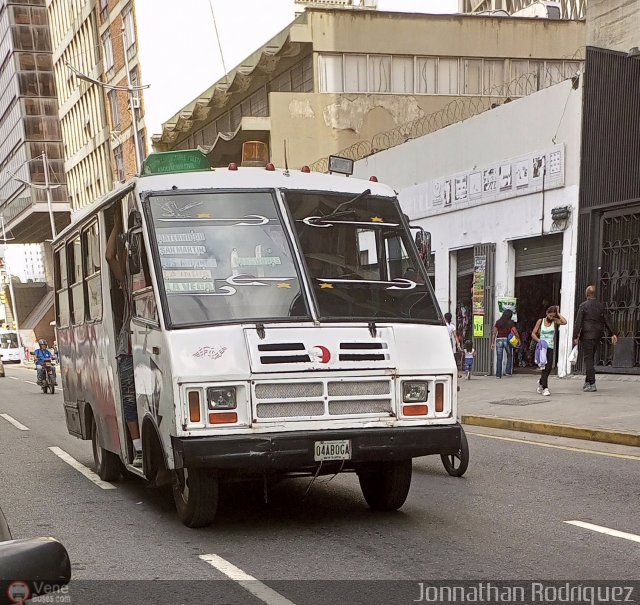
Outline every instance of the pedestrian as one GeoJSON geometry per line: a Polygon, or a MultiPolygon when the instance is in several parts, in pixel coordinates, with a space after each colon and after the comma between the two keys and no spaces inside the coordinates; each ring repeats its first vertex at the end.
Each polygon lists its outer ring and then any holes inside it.
{"type": "Polygon", "coordinates": [[[502,378],[503,372],[503,361],[505,351],[506,353],[506,370],[505,375],[511,376],[513,371],[513,348],[509,342],[509,338],[511,334],[515,335],[519,340],[520,337],[518,333],[516,325],[512,319],[513,315],[513,310],[506,309],[496,323],[492,331],[492,349],[496,351],[496,378],[502,378]]]}
{"type": "Polygon", "coordinates": [[[546,351],[546,357],[542,373],[537,386],[537,392],[544,396],[551,396],[548,386],[548,379],[553,367],[556,335],[556,331],[558,326],[567,324],[567,320],[561,315],[558,306],[552,305],[546,311],[545,317],[538,320],[532,332],[532,339],[541,346],[538,346],[546,351]]]}
{"type": "Polygon", "coordinates": [[[465,370],[467,380],[470,380],[474,361],[475,353],[471,340],[466,340],[464,344],[464,372],[465,370]]]}
{"type": "Polygon", "coordinates": [[[600,341],[604,334],[605,328],[611,336],[611,342],[614,347],[617,343],[617,336],[612,327],[608,314],[604,305],[596,299],[596,289],[595,285],[589,285],[586,290],[586,300],[579,306],[574,326],[573,335],[575,345],[581,344],[586,373],[583,391],[588,392],[596,392],[595,369],[595,355],[600,341]]]}

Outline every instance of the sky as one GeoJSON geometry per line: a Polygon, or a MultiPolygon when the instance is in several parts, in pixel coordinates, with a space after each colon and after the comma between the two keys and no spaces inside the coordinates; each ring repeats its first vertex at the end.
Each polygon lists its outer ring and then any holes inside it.
{"type": "MultiPolygon", "coordinates": [[[[161,125],[198,96],[225,74],[223,67],[212,16],[212,6],[216,19],[225,65],[228,71],[286,27],[294,18],[294,0],[136,0],[139,51],[143,84],[151,86],[145,93],[145,121],[148,135],[160,134],[161,125]]],[[[433,13],[452,13],[457,11],[458,0],[378,0],[378,10],[433,13]]]]}

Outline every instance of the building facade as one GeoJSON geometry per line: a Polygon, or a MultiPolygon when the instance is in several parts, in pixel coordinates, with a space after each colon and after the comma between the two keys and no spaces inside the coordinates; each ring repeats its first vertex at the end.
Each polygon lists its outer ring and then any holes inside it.
{"type": "Polygon", "coordinates": [[[0,0],[0,213],[7,236],[14,243],[41,242],[51,237],[51,226],[46,191],[41,188],[48,178],[55,187],[51,189],[53,218],[59,230],[69,223],[69,208],[63,161],[63,151],[52,59],[52,44],[44,0],[0,0]],[[43,154],[47,155],[46,175],[43,154]]]}
{"type": "MultiPolygon", "coordinates": [[[[640,58],[632,53],[589,46],[587,51],[582,150],[578,259],[577,299],[582,301],[587,284],[596,284],[599,299],[607,305],[619,342],[614,348],[609,337],[603,339],[596,360],[597,369],[601,372],[640,374],[640,183],[637,177],[637,168],[640,161],[640,138],[638,131],[640,72],[640,58]]],[[[634,37],[626,42],[640,44],[640,29],[626,29],[634,37]]],[[[635,18],[640,17],[640,2],[635,2],[635,18]]],[[[607,40],[612,32],[606,32],[607,40]]]]}
{"type": "Polygon", "coordinates": [[[489,109],[493,105],[530,93],[560,81],[579,70],[585,41],[585,25],[583,21],[496,18],[471,15],[435,15],[394,13],[354,8],[308,9],[287,28],[164,124],[161,133],[153,137],[155,148],[159,151],[200,147],[206,150],[215,166],[239,160],[241,143],[252,138],[270,143],[273,162],[283,166],[285,145],[290,166],[312,165],[315,170],[326,171],[326,156],[336,153],[358,159],[489,109]]]}
{"type": "Polygon", "coordinates": [[[516,370],[531,366],[530,332],[549,305],[557,304],[570,325],[560,329],[556,345],[557,369],[561,376],[572,371],[567,359],[572,347],[570,330],[574,314],[580,161],[580,144],[582,89],[579,75],[525,98],[505,104],[465,121],[375,155],[356,163],[355,175],[366,179],[373,175],[398,190],[401,204],[411,221],[431,233],[434,259],[435,292],[442,309],[453,313],[461,340],[472,340],[477,353],[475,370],[486,375],[495,372],[495,360],[491,345],[491,329],[504,308],[514,308],[523,342],[517,356],[516,370]]]}
{"type": "MultiPolygon", "coordinates": [[[[72,211],[77,211],[109,191],[115,183],[136,173],[135,153],[131,153],[132,122],[127,105],[128,94],[126,90],[113,90],[110,86],[122,87],[126,80],[125,60],[130,60],[134,77],[138,77],[137,50],[135,39],[135,18],[132,2],[121,2],[114,0],[46,0],[50,20],[54,52],[54,68],[60,103],[60,116],[64,146],[64,167],[67,175],[72,211]],[[121,31],[123,26],[129,38],[125,43],[121,31]]],[[[138,101],[139,118],[142,124],[142,103],[138,101]]]]}
{"type": "Polygon", "coordinates": [[[7,245],[4,255],[7,266],[10,267],[12,276],[18,277],[22,283],[32,282],[45,282],[45,267],[43,249],[42,244],[24,244],[22,245],[7,245]]]}

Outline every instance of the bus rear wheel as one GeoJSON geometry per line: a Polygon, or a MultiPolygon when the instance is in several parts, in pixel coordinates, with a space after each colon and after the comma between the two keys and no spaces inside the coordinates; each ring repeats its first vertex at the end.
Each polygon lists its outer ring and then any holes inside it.
{"type": "Polygon", "coordinates": [[[212,472],[205,469],[193,468],[176,469],[177,480],[173,488],[173,495],[177,513],[184,525],[191,528],[205,527],[213,523],[218,509],[219,493],[219,478],[212,472]]]}
{"type": "Polygon", "coordinates": [[[358,470],[358,477],[363,495],[370,508],[374,510],[385,511],[399,510],[405,502],[409,492],[412,476],[412,459],[404,460],[379,462],[368,464],[358,470]]]}
{"type": "Polygon", "coordinates": [[[105,449],[100,445],[100,441],[98,437],[98,428],[94,417],[92,415],[91,422],[91,436],[94,461],[97,475],[103,480],[110,482],[118,480],[122,470],[122,466],[118,455],[105,449]]]}

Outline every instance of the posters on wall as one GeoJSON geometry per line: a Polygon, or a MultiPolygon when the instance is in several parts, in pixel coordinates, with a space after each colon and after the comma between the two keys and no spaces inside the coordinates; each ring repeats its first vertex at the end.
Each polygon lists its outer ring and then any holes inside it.
{"type": "Polygon", "coordinates": [[[473,336],[477,338],[484,337],[484,316],[478,315],[473,315],[473,336]]]}
{"type": "Polygon", "coordinates": [[[510,309],[513,313],[512,321],[517,321],[517,299],[512,297],[502,297],[497,299],[498,311],[500,316],[505,310],[510,309]]]}
{"type": "MultiPolygon", "coordinates": [[[[564,145],[560,144],[545,151],[535,152],[522,156],[497,162],[468,172],[460,173],[432,180],[429,184],[422,185],[426,190],[426,200],[428,213],[454,210],[458,208],[487,203],[532,193],[564,186],[565,154],[564,145]]],[[[412,214],[419,214],[416,207],[412,214]]],[[[424,216],[424,207],[421,214],[424,216]]]]}
{"type": "Polygon", "coordinates": [[[472,294],[473,294],[472,310],[474,315],[485,315],[485,310],[484,300],[485,288],[486,262],[487,260],[486,255],[479,255],[474,257],[473,290],[472,294]]]}

